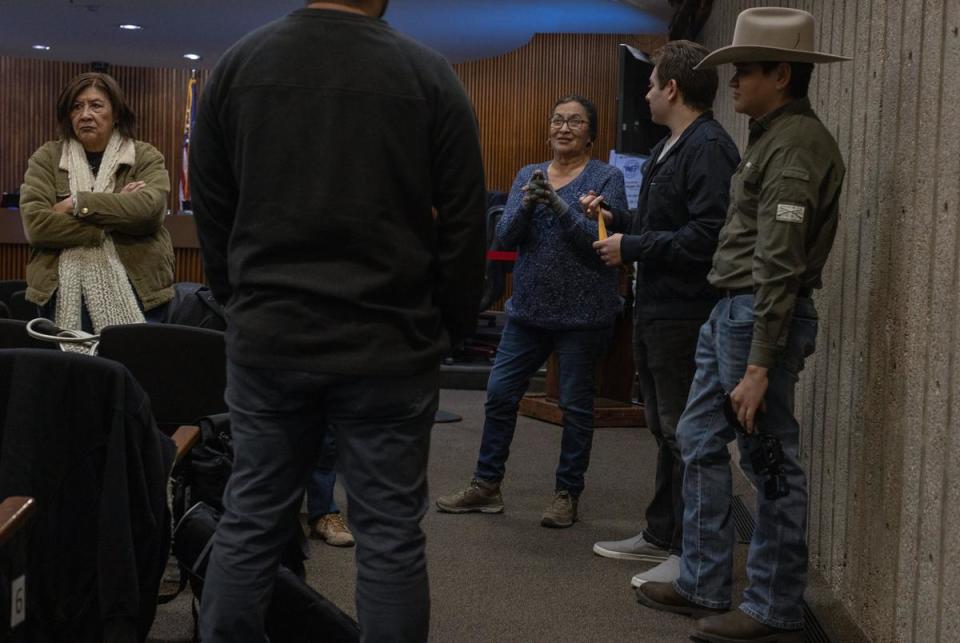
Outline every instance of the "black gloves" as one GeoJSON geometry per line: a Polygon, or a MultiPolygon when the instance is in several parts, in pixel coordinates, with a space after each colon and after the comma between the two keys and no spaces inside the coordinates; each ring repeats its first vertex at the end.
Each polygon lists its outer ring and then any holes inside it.
{"type": "Polygon", "coordinates": [[[546,205],[558,215],[564,214],[569,207],[563,200],[559,198],[542,171],[538,169],[534,171],[529,181],[525,187],[526,193],[523,200],[524,207],[529,207],[534,203],[540,203],[546,205]]]}

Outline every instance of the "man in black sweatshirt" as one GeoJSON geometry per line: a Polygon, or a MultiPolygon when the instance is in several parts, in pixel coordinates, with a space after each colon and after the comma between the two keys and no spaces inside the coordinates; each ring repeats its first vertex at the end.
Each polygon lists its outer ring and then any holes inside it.
{"type": "Polygon", "coordinates": [[[326,430],[335,432],[357,547],[357,613],[365,640],[425,641],[428,632],[429,596],[421,519],[426,509],[426,471],[430,431],[437,402],[439,362],[452,344],[473,330],[483,279],[485,187],[474,113],[458,79],[442,57],[395,32],[381,19],[387,0],[339,0],[312,4],[255,31],[233,46],[216,65],[201,98],[189,159],[193,202],[208,282],[227,312],[228,400],[236,464],[225,494],[225,513],[215,535],[200,612],[200,633],[203,641],[264,642],[263,616],[280,556],[326,430]]]}
{"type": "MultiPolygon", "coordinates": [[[[646,96],[654,122],[667,126],[671,133],[654,147],[645,168],[636,214],[605,210],[612,236],[593,245],[608,265],[637,262],[634,350],[647,423],[658,444],[655,492],[645,511],[646,525],[637,535],[623,540],[597,542],[592,550],[599,556],[660,563],[633,576],[632,585],[637,587],[649,581],[671,582],[679,575],[684,510],[682,488],[684,470],[676,430],[696,369],[694,358],[700,327],[706,321],[720,294],[706,280],[729,202],[730,179],[739,161],[738,148],[710,112],[719,83],[717,71],[693,69],[709,52],[703,46],[687,40],[670,41],[654,54],[655,65],[646,96]]],[[[596,197],[586,197],[583,202],[595,206],[596,197]]]]}

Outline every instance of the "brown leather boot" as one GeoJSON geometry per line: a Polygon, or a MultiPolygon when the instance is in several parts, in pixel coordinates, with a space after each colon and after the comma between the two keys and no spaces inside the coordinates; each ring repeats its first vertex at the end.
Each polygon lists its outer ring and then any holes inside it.
{"type": "Polygon", "coordinates": [[[733,610],[724,614],[716,615],[703,618],[697,621],[696,629],[690,635],[693,640],[711,643],[803,643],[804,638],[802,630],[786,630],[769,626],[760,622],[739,610],[733,610]]]}
{"type": "Polygon", "coordinates": [[[643,584],[635,590],[639,603],[657,610],[675,613],[698,618],[710,615],[721,614],[727,610],[705,607],[687,600],[676,591],[671,583],[650,581],[643,584]]]}

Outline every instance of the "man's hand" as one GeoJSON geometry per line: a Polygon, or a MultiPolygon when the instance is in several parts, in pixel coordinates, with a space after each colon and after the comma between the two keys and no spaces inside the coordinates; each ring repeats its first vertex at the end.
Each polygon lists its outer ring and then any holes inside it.
{"type": "Polygon", "coordinates": [[[748,433],[754,433],[757,413],[765,410],[764,396],[768,387],[768,368],[749,365],[743,378],[730,394],[731,404],[741,424],[748,433]]]}
{"type": "Polygon", "coordinates": [[[73,215],[74,211],[74,203],[71,195],[53,205],[52,209],[57,212],[62,214],[66,214],[73,215]]]}
{"type": "Polygon", "coordinates": [[[613,215],[611,211],[603,207],[604,199],[603,195],[597,195],[594,191],[590,191],[588,194],[580,196],[579,201],[581,207],[588,218],[595,220],[602,214],[607,225],[613,224],[613,215]]]}
{"type": "Polygon", "coordinates": [[[597,252],[604,264],[608,266],[618,266],[622,264],[621,247],[622,234],[617,233],[610,236],[606,239],[597,241],[593,243],[593,247],[597,252]]]}

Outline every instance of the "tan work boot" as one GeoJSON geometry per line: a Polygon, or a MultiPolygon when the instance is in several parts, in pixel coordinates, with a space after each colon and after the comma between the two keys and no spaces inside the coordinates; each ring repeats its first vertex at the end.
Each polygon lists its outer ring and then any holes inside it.
{"type": "Polygon", "coordinates": [[[573,496],[567,491],[557,491],[551,504],[544,510],[541,521],[541,526],[553,528],[564,528],[572,526],[577,520],[577,514],[578,498],[573,496]]]}
{"type": "Polygon", "coordinates": [[[453,494],[439,497],[436,501],[436,506],[439,511],[450,513],[466,513],[470,512],[493,513],[499,513],[504,510],[504,506],[499,482],[491,482],[478,479],[473,479],[467,488],[453,494]]]}
{"type": "Polygon", "coordinates": [[[321,515],[311,526],[311,538],[321,539],[330,545],[338,547],[349,547],[355,544],[354,538],[347,526],[341,513],[337,512],[321,515]]]}

